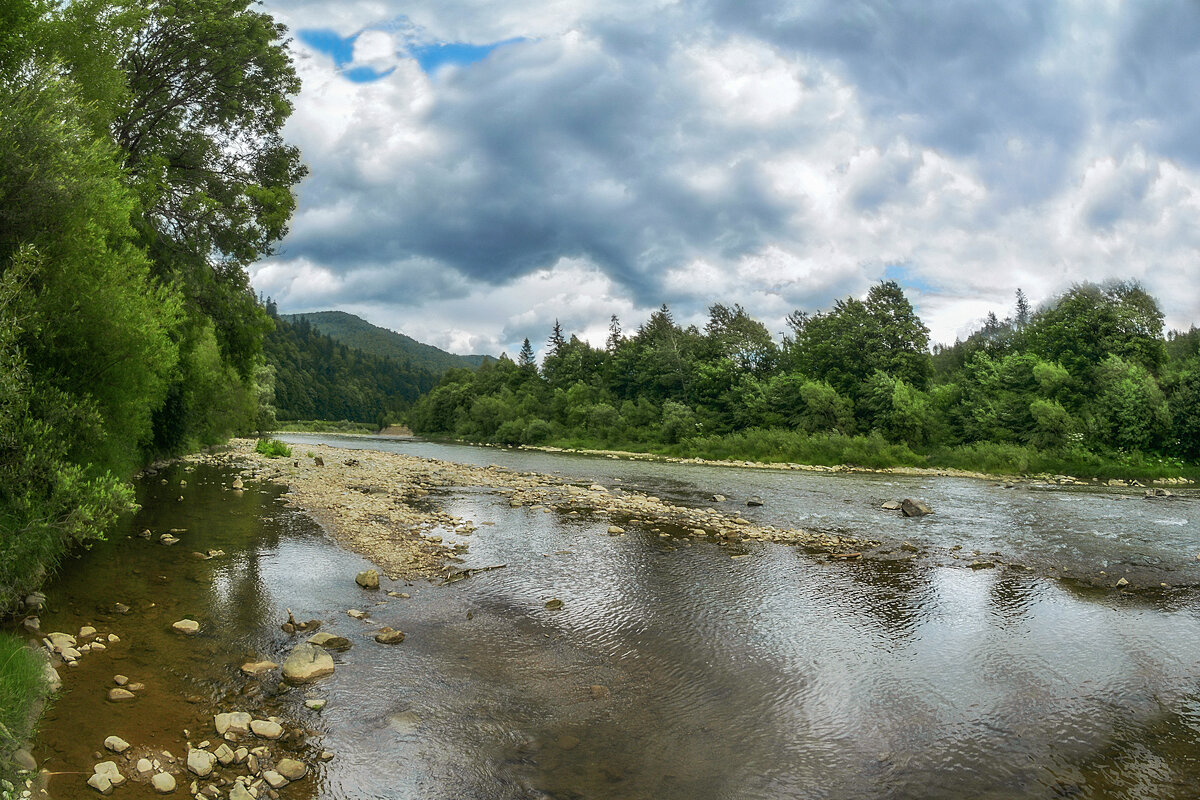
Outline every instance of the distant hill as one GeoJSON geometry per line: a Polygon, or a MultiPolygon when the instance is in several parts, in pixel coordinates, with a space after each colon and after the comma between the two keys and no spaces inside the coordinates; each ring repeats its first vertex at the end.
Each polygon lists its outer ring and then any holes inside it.
{"type": "Polygon", "coordinates": [[[456,355],[417,341],[409,336],[374,325],[352,314],[340,311],[323,311],[300,314],[281,315],[282,319],[295,323],[303,319],[320,332],[348,346],[370,354],[412,364],[413,366],[439,375],[453,368],[476,368],[490,356],[478,355],[456,355]]]}

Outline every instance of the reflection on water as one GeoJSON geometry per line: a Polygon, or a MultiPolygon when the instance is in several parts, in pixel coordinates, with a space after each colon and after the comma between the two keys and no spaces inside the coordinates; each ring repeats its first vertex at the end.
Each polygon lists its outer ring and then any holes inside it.
{"type": "MultiPolygon", "coordinates": [[[[674,542],[636,528],[620,538],[607,536],[601,523],[509,506],[503,496],[473,490],[439,498],[450,512],[485,524],[464,540],[471,544],[464,566],[509,565],[450,585],[385,583],[411,600],[360,590],[352,578],[365,564],[251,485],[243,497],[218,488],[225,475],[202,468],[190,474],[185,503],[176,503],[177,487],[150,484],[130,530],[188,528],[174,549],[120,536],[69,568],[52,594],[48,625],[92,619],[117,600],[135,607],[129,616],[106,621],[131,642],[125,651],[86,657],[46,724],[38,749],[55,769],[90,769],[90,754],[109,733],[179,738],[181,727],[202,726],[211,707],[232,703],[282,712],[310,728],[336,757],[306,783],[284,789],[283,797],[358,798],[1001,798],[1193,798],[1200,776],[1200,621],[1191,589],[1132,599],[1108,592],[1080,591],[1021,570],[970,570],[918,561],[829,563],[785,546],[674,542]],[[320,714],[303,708],[303,690],[244,694],[236,666],[250,657],[281,660],[292,640],[277,627],[289,610],[355,642],[315,692],[329,702],[320,714]],[[94,694],[118,671],[150,676],[141,711],[153,710],[157,723],[136,721],[134,708],[97,703],[94,694]],[[185,612],[205,625],[198,640],[179,640],[166,629],[185,612]],[[370,635],[379,624],[403,629],[408,638],[397,647],[376,646],[370,635]],[[200,562],[190,550],[225,549],[228,557],[200,562]],[[352,606],[370,611],[371,625],[346,616],[352,606]],[[563,600],[561,611],[544,608],[551,597],[563,600]]],[[[916,492],[902,481],[704,469],[663,477],[666,466],[589,459],[574,467],[582,478],[635,483],[679,502],[703,503],[713,491],[763,494],[777,483],[764,514],[784,515],[803,500],[805,519],[863,520],[869,500],[916,492]]],[[[1036,538],[1046,510],[1132,501],[1010,491],[1013,520],[992,505],[969,521],[967,534],[952,534],[945,510],[980,504],[983,484],[922,480],[944,519],[922,528],[931,538],[994,542],[985,551],[1036,538]]],[[[570,464],[517,461],[528,454],[457,448],[474,459],[569,473],[570,464]]],[[[1089,559],[1094,538],[1080,535],[1046,530],[1089,559]]]]}

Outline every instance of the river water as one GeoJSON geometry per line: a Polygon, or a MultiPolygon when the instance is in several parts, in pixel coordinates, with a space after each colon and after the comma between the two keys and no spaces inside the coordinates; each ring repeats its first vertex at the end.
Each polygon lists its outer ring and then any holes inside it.
{"type": "MultiPolygon", "coordinates": [[[[604,535],[607,523],[508,505],[506,496],[469,488],[430,499],[478,525],[462,567],[508,565],[452,584],[383,582],[408,600],[359,590],[352,575],[370,565],[282,503],[279,488],[249,483],[243,495],[226,490],[232,475],[210,467],[175,467],[139,487],[143,510],[109,541],[66,567],[51,592],[45,630],[87,623],[120,633],[123,642],[64,674],[67,690],[46,719],[34,753],[53,771],[87,770],[105,735],[182,750],[181,729],[208,730],[212,710],[244,707],[293,719],[312,733],[310,747],[335,753],[307,779],[280,792],[284,798],[655,798],[1191,798],[1200,796],[1200,624],[1195,553],[1200,550],[1200,498],[1146,499],[1139,492],[1003,486],[967,479],[788,472],[621,460],[395,440],[288,435],[289,442],[384,449],[454,461],[504,466],[645,491],[682,505],[711,505],[714,492],[727,495],[726,509],[765,523],[863,534],[883,541],[885,550],[907,540],[921,548],[921,557],[837,562],[784,545],[683,542],[637,528],[620,537],[604,535]],[[278,629],[288,610],[354,642],[333,675],[308,691],[246,681],[236,669],[244,661],[264,657],[280,662],[294,640],[278,629]],[[146,681],[145,696],[126,706],[102,702],[114,671],[146,681]],[[880,501],[907,496],[925,498],[937,513],[909,520],[878,510],[880,501]],[[143,529],[180,529],[181,545],[167,548],[131,535],[143,529]],[[404,644],[387,648],[370,641],[379,623],[406,631],[404,644]],[[201,636],[183,641],[168,629],[182,615],[201,621],[201,636]],[[1111,588],[1125,574],[1158,588],[1134,593],[1111,588]],[[369,610],[374,626],[347,617],[348,608],[369,610]],[[228,555],[207,561],[190,554],[219,547],[228,555]],[[975,571],[966,563],[986,556],[1000,566],[975,571]],[[328,701],[320,713],[302,705],[314,695],[328,701]],[[127,616],[110,612],[116,601],[133,607],[127,616]],[[750,495],[762,496],[762,508],[743,507],[750,495]]],[[[64,775],[50,784],[56,797],[89,796],[79,776],[64,775]]],[[[150,796],[142,786],[118,788],[129,797],[150,796]]]]}

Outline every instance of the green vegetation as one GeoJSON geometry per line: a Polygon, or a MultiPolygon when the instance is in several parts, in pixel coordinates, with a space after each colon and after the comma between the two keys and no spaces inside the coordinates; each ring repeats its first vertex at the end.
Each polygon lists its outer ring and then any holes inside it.
{"type": "MultiPolygon", "coordinates": [[[[46,695],[43,683],[43,663],[40,656],[32,650],[19,638],[5,634],[0,634],[0,755],[7,754],[24,745],[32,733],[32,728],[35,721],[29,713],[31,708],[46,695]]],[[[15,783],[15,775],[5,773],[6,765],[0,760],[0,778],[15,783]]]]}
{"type": "Polygon", "coordinates": [[[348,420],[289,420],[279,422],[275,427],[274,431],[285,432],[316,432],[362,434],[374,434],[378,429],[376,425],[369,423],[356,422],[348,420]]]}
{"type": "MultiPolygon", "coordinates": [[[[371,423],[376,429],[386,426],[422,394],[436,385],[438,375],[405,357],[397,359],[361,352],[319,332],[304,319],[291,323],[285,318],[275,317],[275,329],[265,337],[264,352],[274,376],[274,416],[280,420],[349,420],[359,423],[371,423]]],[[[274,304],[268,301],[266,310],[274,316],[274,304]]],[[[308,427],[303,430],[326,429],[308,427]]]]}
{"type": "Polygon", "coordinates": [[[277,439],[261,438],[256,442],[255,451],[270,458],[285,457],[290,457],[292,454],[291,448],[285,443],[277,439]]]}
{"type": "Polygon", "coordinates": [[[992,315],[982,329],[962,342],[929,351],[928,332],[897,283],[881,281],[862,299],[846,298],[827,311],[789,316],[790,334],[777,344],[764,326],[739,307],[712,306],[705,330],[677,326],[665,305],[628,337],[615,317],[604,350],[564,334],[556,323],[539,369],[527,338],[516,362],[505,357],[476,371],[453,370],[406,415],[410,426],[419,433],[498,443],[647,451],[677,456],[833,465],[945,467],[999,473],[1068,473],[1081,477],[1148,478],[1200,474],[1200,331],[1164,333],[1157,302],[1134,283],[1076,286],[1034,314],[1018,290],[1016,313],[1003,321],[992,315]]]}
{"type": "MultiPolygon", "coordinates": [[[[298,152],[280,139],[299,82],[284,42],[285,30],[247,0],[82,0],[61,4],[38,0],[0,0],[0,355],[0,612],[38,585],[64,554],[102,536],[118,515],[134,505],[129,479],[148,460],[225,440],[231,433],[255,431],[268,423],[271,373],[262,355],[262,338],[272,322],[249,289],[245,266],[272,252],[296,203],[291,189],[304,174],[298,152]]],[[[28,707],[31,679],[19,655],[0,654],[3,712],[22,719],[28,707]]]]}
{"type": "Polygon", "coordinates": [[[325,311],[300,314],[284,315],[283,319],[296,325],[304,322],[340,343],[372,355],[389,358],[394,362],[410,364],[413,368],[429,372],[439,376],[450,369],[463,367],[476,368],[490,357],[480,355],[456,355],[417,341],[409,336],[373,325],[354,315],[340,311],[325,311]]]}

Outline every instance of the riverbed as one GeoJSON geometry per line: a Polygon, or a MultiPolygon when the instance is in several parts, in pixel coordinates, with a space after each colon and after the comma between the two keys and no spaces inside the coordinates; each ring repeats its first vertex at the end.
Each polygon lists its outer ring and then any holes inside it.
{"type": "MultiPolygon", "coordinates": [[[[213,712],[240,709],[278,717],[301,735],[290,750],[310,764],[309,776],[280,790],[284,798],[1058,798],[1186,798],[1200,785],[1200,618],[1197,601],[1200,501],[1191,494],[1147,500],[1141,491],[1016,485],[958,478],[818,474],[671,464],[382,439],[287,435],[297,457],[319,443],[550,475],[580,485],[653,495],[679,507],[729,509],[757,526],[816,531],[880,543],[857,560],[831,560],[830,553],[773,542],[686,537],[648,521],[611,536],[609,519],[514,503],[494,487],[434,489],[422,502],[472,526],[426,531],[461,549],[452,569],[506,565],[459,581],[383,578],[380,591],[360,589],[353,576],[373,565],[289,503],[282,486],[259,480],[233,490],[234,471],[206,464],[172,466],[138,486],[142,509],[105,543],[65,567],[49,594],[42,630],[74,630],[87,623],[121,640],[63,670],[64,692],[45,720],[34,753],[50,772],[54,797],[96,796],[84,783],[108,735],[178,754],[211,732],[213,712]],[[330,677],[301,688],[240,674],[241,663],[266,658],[280,663],[299,638],[279,629],[289,611],[353,642],[330,677]],[[108,703],[104,698],[118,672],[146,684],[133,703],[108,703]],[[924,499],[936,513],[909,520],[878,506],[906,496],[924,499]],[[373,633],[384,625],[406,631],[400,645],[377,645],[373,633]],[[200,621],[200,635],[181,638],[170,625],[183,616],[200,621]],[[179,544],[163,546],[157,536],[173,529],[179,544]]],[[[128,783],[113,796],[155,797],[144,784],[128,783]]]]}

